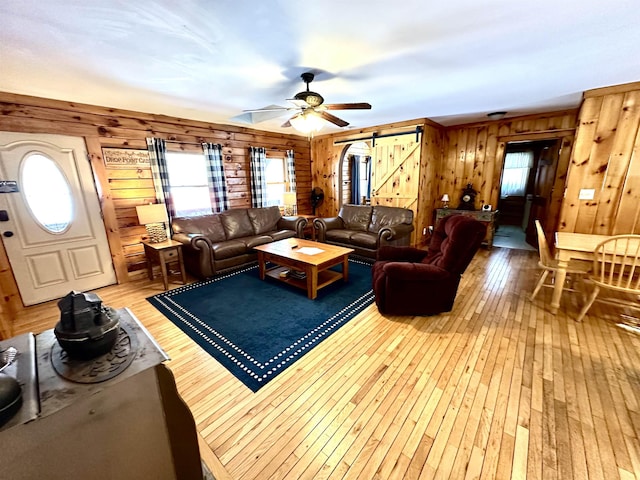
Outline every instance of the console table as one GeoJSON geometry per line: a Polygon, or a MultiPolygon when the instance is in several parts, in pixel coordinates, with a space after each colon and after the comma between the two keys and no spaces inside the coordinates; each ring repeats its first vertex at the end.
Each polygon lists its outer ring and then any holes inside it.
{"type": "Polygon", "coordinates": [[[493,211],[471,210],[461,210],[445,208],[436,209],[436,223],[442,218],[451,215],[462,215],[471,217],[487,225],[487,231],[485,239],[488,249],[492,248],[496,225],[497,220],[498,210],[493,211]]]}

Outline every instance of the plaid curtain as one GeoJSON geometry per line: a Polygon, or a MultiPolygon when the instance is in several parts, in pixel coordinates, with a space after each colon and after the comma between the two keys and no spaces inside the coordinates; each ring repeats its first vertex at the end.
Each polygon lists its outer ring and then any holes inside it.
{"type": "Polygon", "coordinates": [[[371,198],[371,178],[372,162],[372,158],[371,156],[367,156],[365,157],[366,161],[366,176],[367,180],[366,189],[366,198],[369,199],[371,198]]]}
{"type": "Polygon", "coordinates": [[[214,213],[220,212],[229,209],[229,205],[226,188],[226,183],[222,160],[222,147],[220,144],[206,143],[202,143],[202,145],[206,161],[207,174],[207,178],[211,200],[212,209],[214,213]]]}
{"type": "Polygon", "coordinates": [[[262,207],[266,205],[266,178],[265,174],[266,162],[266,150],[262,147],[249,147],[250,151],[250,162],[252,205],[253,208],[262,207]]]}
{"type": "Polygon", "coordinates": [[[170,192],[166,158],[166,143],[164,139],[158,138],[146,138],[156,198],[158,203],[164,203],[166,207],[169,220],[168,227],[171,234],[172,232],[171,225],[172,221],[176,214],[170,192]]]}
{"type": "Polygon", "coordinates": [[[287,174],[289,179],[290,191],[295,193],[296,189],[296,179],[294,157],[294,150],[286,150],[286,162],[287,174]]]}

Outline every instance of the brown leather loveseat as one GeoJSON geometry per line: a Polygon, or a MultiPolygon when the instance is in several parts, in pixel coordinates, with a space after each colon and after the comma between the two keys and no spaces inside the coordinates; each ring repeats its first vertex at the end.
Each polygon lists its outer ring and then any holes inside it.
{"type": "Polygon", "coordinates": [[[413,230],[413,211],[405,208],[381,206],[357,205],[346,204],[342,206],[337,217],[323,218],[318,218],[314,220],[318,241],[355,249],[356,254],[362,255],[370,258],[376,258],[376,251],[382,246],[406,246],[410,244],[410,237],[413,230]]]}
{"type": "Polygon", "coordinates": [[[277,206],[272,207],[232,209],[220,213],[195,217],[178,217],[172,221],[173,239],[182,243],[185,267],[189,273],[201,279],[210,277],[222,270],[257,260],[257,254],[252,247],[287,238],[296,237],[303,238],[303,231],[307,223],[304,217],[282,217],[277,206]]]}

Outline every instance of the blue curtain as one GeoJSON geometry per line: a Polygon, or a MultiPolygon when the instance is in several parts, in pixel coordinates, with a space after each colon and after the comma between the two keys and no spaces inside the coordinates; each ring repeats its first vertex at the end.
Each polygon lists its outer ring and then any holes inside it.
{"type": "Polygon", "coordinates": [[[220,144],[206,143],[202,143],[203,152],[205,156],[207,172],[207,178],[211,200],[212,212],[220,212],[229,209],[229,203],[226,188],[226,182],[222,158],[222,147],[220,144]]]}
{"type": "Polygon", "coordinates": [[[371,156],[367,156],[366,158],[365,156],[366,164],[366,175],[367,181],[366,194],[366,198],[369,199],[371,198],[371,180],[372,162],[372,158],[371,156]]]}
{"type": "Polygon", "coordinates": [[[360,174],[360,156],[356,155],[351,155],[350,158],[351,187],[351,203],[358,205],[361,203],[360,174]]]}
{"type": "Polygon", "coordinates": [[[166,143],[164,139],[158,138],[146,138],[156,198],[158,203],[164,203],[166,207],[169,221],[169,230],[172,234],[171,224],[176,215],[175,208],[170,193],[170,188],[168,176],[166,157],[166,143]]]}
{"type": "Polygon", "coordinates": [[[289,182],[289,187],[290,185],[289,191],[294,192],[296,191],[296,176],[295,172],[294,151],[292,150],[286,150],[286,165],[289,182]]]}
{"type": "Polygon", "coordinates": [[[266,150],[262,147],[249,147],[250,151],[250,162],[251,184],[251,199],[252,207],[256,208],[265,206],[267,189],[265,172],[266,164],[266,150]]]}

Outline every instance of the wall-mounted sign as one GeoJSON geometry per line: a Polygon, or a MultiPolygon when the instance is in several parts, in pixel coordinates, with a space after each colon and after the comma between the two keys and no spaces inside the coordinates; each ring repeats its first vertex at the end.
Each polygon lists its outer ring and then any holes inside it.
{"type": "Polygon", "coordinates": [[[18,191],[17,181],[0,181],[0,193],[9,193],[18,192],[19,190],[18,191]]]}
{"type": "Polygon", "coordinates": [[[148,151],[146,150],[118,149],[116,148],[103,148],[103,157],[107,168],[150,168],[150,163],[148,151]]]}

